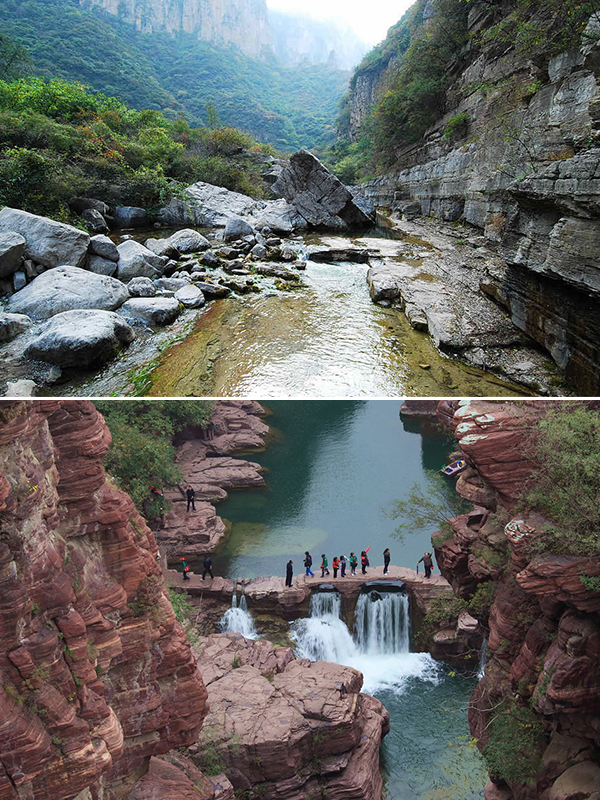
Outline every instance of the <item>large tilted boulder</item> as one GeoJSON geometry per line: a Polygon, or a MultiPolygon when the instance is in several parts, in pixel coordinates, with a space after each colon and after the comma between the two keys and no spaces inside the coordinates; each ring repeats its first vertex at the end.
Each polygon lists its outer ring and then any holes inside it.
{"type": "Polygon", "coordinates": [[[285,168],[273,186],[273,192],[292,204],[309,224],[316,227],[340,229],[369,226],[374,222],[354,201],[352,193],[313,155],[304,149],[291,156],[289,166],[285,168]]]}
{"type": "Polygon", "coordinates": [[[122,310],[136,318],[149,324],[157,326],[169,324],[175,320],[181,311],[181,306],[175,298],[171,297],[136,297],[129,300],[123,305],[122,310]]]}
{"type": "Polygon", "coordinates": [[[5,207],[0,212],[0,233],[15,232],[23,236],[26,242],[24,256],[48,268],[64,265],[82,266],[85,260],[91,237],[86,233],[72,226],[57,222],[48,218],[32,214],[21,210],[5,207]]]}
{"type": "Polygon", "coordinates": [[[26,241],[23,236],[15,232],[10,231],[5,233],[0,233],[0,278],[4,278],[10,276],[19,268],[25,251],[26,241]]]}
{"type": "Polygon", "coordinates": [[[36,320],[44,320],[62,312],[77,309],[98,309],[111,311],[122,305],[129,296],[126,286],[120,281],[109,276],[97,274],[72,266],[60,266],[41,274],[28,285],[10,298],[7,308],[8,312],[25,314],[36,320]]]}
{"type": "Polygon", "coordinates": [[[26,349],[27,356],[61,366],[82,368],[99,365],[111,359],[123,345],[129,344],[135,337],[133,329],[115,312],[91,310],[77,310],[64,312],[56,315],[47,323],[43,331],[26,349]]]}

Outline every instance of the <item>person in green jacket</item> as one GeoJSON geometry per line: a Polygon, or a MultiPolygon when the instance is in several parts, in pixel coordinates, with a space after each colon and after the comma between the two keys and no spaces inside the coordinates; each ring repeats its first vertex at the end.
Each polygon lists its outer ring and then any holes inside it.
{"type": "Polygon", "coordinates": [[[321,568],[322,572],[321,577],[323,577],[326,575],[330,575],[330,573],[328,569],[328,560],[325,554],[322,554],[322,559],[321,568]]]}
{"type": "Polygon", "coordinates": [[[356,569],[358,564],[358,560],[354,552],[351,552],[349,558],[349,563],[351,570],[351,575],[354,576],[356,575],[356,569]]]}

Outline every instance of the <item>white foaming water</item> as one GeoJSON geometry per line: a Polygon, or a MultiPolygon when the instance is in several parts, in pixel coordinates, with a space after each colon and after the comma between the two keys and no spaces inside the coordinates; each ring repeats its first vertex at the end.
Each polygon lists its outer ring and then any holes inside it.
{"type": "Polygon", "coordinates": [[[369,693],[388,690],[403,694],[410,679],[418,678],[435,684],[439,682],[439,667],[427,653],[409,653],[410,628],[407,596],[401,593],[386,593],[374,591],[360,595],[355,611],[356,633],[354,639],[340,616],[341,596],[336,592],[329,593],[321,592],[312,595],[310,605],[310,617],[292,622],[292,637],[296,642],[296,655],[315,661],[326,660],[352,667],[362,672],[364,677],[363,690],[369,693]]]}
{"type": "Polygon", "coordinates": [[[226,611],[220,622],[221,632],[236,632],[242,634],[245,638],[252,639],[258,638],[258,636],[252,616],[248,610],[246,598],[242,593],[238,604],[237,596],[235,591],[232,596],[231,608],[226,611]]]}
{"type": "Polygon", "coordinates": [[[481,680],[484,677],[487,660],[487,639],[484,638],[481,646],[479,664],[477,677],[481,680]]]}

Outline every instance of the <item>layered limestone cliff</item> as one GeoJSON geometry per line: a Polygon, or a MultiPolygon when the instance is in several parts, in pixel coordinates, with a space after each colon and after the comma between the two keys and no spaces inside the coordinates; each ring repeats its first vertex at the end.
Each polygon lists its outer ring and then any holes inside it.
{"type": "MultiPolygon", "coordinates": [[[[455,222],[459,220],[482,230],[489,244],[504,258],[502,268],[494,267],[480,283],[479,291],[490,296],[509,312],[512,322],[546,350],[582,395],[596,395],[600,390],[600,378],[596,367],[600,351],[598,248],[600,244],[600,179],[598,171],[600,156],[600,18],[592,15],[578,47],[550,58],[516,50],[509,42],[492,38],[479,45],[477,36],[498,22],[499,9],[508,15],[516,4],[505,2],[495,5],[482,1],[472,2],[469,17],[469,42],[447,67],[451,82],[446,95],[446,110],[417,143],[397,152],[397,169],[360,187],[363,196],[375,205],[455,222]]],[[[355,77],[349,103],[350,133],[355,136],[402,60],[402,47],[398,44],[371,68],[361,68],[355,77]]],[[[416,6],[422,15],[436,3],[419,1],[416,6]]],[[[534,14],[527,22],[534,31],[537,23],[534,14]]]]}
{"type": "Polygon", "coordinates": [[[544,402],[496,403],[481,401],[442,402],[438,408],[440,420],[451,424],[470,469],[461,474],[456,490],[475,505],[472,512],[452,520],[453,534],[444,541],[437,539],[436,556],[441,570],[459,596],[469,597],[484,584],[493,589],[493,600],[489,613],[488,664],[473,698],[469,713],[471,731],[482,747],[490,740],[497,716],[509,709],[509,736],[494,738],[494,748],[507,747],[506,756],[514,764],[540,757],[530,778],[489,781],[485,800],[597,800],[600,782],[600,685],[597,666],[600,649],[600,593],[585,586],[579,576],[600,577],[599,558],[545,554],[533,555],[529,546],[547,522],[534,508],[517,514],[515,508],[524,484],[535,468],[522,451],[529,428],[546,412],[544,402]]]}
{"type": "Polygon", "coordinates": [[[199,39],[215,45],[233,45],[250,57],[261,58],[271,46],[271,34],[265,0],[80,0],[80,4],[86,8],[97,6],[135,26],[144,33],[166,32],[171,33],[183,32],[197,35],[199,39]]]}
{"type": "Polygon", "coordinates": [[[111,437],[95,406],[86,401],[3,402],[0,416],[0,799],[57,800],[77,796],[110,800],[127,796],[133,785],[147,770],[150,758],[195,741],[207,709],[207,693],[181,626],[176,621],[156,560],[157,548],[152,534],[126,494],[116,489],[104,472],[101,461],[111,437]]]}

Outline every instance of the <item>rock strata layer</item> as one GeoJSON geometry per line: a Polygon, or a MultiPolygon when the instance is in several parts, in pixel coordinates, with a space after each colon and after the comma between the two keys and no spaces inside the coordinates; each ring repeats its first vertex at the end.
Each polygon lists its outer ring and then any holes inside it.
{"type": "Polygon", "coordinates": [[[86,790],[86,797],[125,798],[135,781],[148,769],[149,758],[194,741],[207,712],[206,691],[180,624],[176,622],[156,560],[157,548],[152,534],[126,494],[119,492],[105,474],[101,463],[110,441],[109,431],[92,403],[85,401],[19,401],[0,404],[0,646],[0,799],[62,800],[86,790]]]}
{"type": "MultiPolygon", "coordinates": [[[[489,608],[481,607],[480,619],[489,631],[487,648],[489,656],[485,671],[469,707],[470,729],[481,747],[491,740],[496,718],[502,709],[522,707],[535,718],[526,720],[527,730],[538,729],[537,744],[530,738],[527,752],[515,753],[515,758],[536,758],[536,746],[540,761],[530,771],[530,777],[506,782],[494,775],[485,792],[486,800],[598,800],[600,728],[600,692],[597,664],[600,642],[600,593],[580,579],[583,574],[592,582],[600,577],[598,558],[533,552],[529,545],[537,540],[550,521],[533,509],[516,514],[516,503],[534,468],[525,446],[529,429],[541,419],[547,406],[545,401],[501,402],[470,400],[439,403],[438,418],[451,425],[469,467],[457,481],[457,491],[473,503],[473,511],[451,520],[452,536],[436,543],[437,562],[458,596],[470,599],[479,588],[491,590],[489,608]]],[[[516,743],[522,732],[518,728],[512,732],[516,743]]]]}

